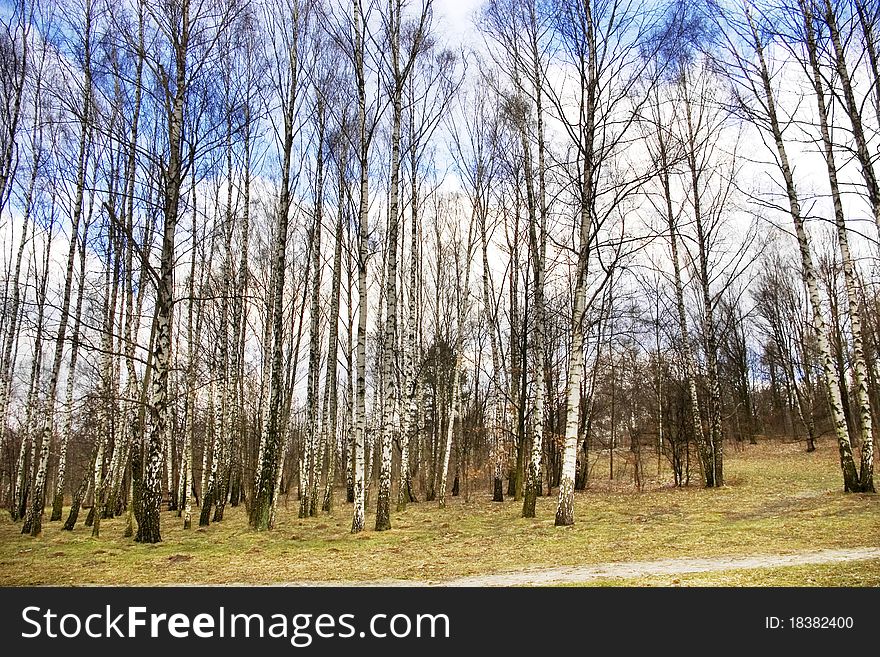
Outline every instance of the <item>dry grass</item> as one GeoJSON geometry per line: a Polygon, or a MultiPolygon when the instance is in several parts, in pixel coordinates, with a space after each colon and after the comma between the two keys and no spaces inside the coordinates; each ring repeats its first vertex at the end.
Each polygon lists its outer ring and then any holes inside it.
{"type": "MultiPolygon", "coordinates": [[[[799,444],[765,443],[726,453],[726,487],[717,490],[677,489],[654,482],[642,493],[621,482],[612,487],[600,480],[601,462],[596,467],[595,488],[577,495],[574,527],[554,528],[555,498],[538,498],[538,519],[521,519],[519,502],[492,503],[482,491],[467,502],[453,497],[444,511],[432,503],[411,504],[405,512],[392,514],[392,531],[349,534],[351,505],[339,505],[332,515],[302,520],[295,516],[299,505],[291,498],[287,507],[282,500],[277,529],[259,534],[248,529],[243,508],[228,509],[224,522],[184,532],[175,513],[162,513],[162,544],[140,545],[122,537],[123,519],[101,521],[102,536],[95,540],[81,523],[73,533],[61,531],[60,523],[45,522],[41,538],[22,536],[6,514],[0,522],[0,585],[74,584],[273,583],[296,581],[364,581],[394,579],[430,581],[532,567],[683,557],[735,556],[880,545],[880,516],[877,495],[843,495],[835,446],[829,440],[814,454],[805,454],[799,444]]],[[[695,574],[678,578],[647,578],[638,581],[616,580],[611,584],[704,584],[880,584],[880,562],[858,562],[836,565],[695,574]]]]}
{"type": "Polygon", "coordinates": [[[771,568],[721,570],[712,572],[694,573],[671,576],[654,576],[631,579],[608,579],[589,582],[588,586],[637,586],[660,587],[696,587],[719,586],[748,587],[766,587],[861,586],[880,587],[880,560],[870,560],[828,564],[771,568]]]}

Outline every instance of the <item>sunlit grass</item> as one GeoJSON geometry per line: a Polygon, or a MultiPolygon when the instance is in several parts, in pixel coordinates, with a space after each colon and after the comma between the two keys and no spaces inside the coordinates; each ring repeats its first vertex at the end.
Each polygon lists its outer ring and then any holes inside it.
{"type": "Polygon", "coordinates": [[[583,584],[589,586],[636,586],[669,587],[730,586],[737,587],[770,587],[857,586],[880,587],[880,559],[824,564],[749,569],[735,569],[706,572],[632,578],[613,578],[589,581],[583,584]]]}
{"type": "MultiPolygon", "coordinates": [[[[0,583],[7,585],[57,584],[277,583],[299,581],[349,582],[396,579],[425,581],[535,567],[679,557],[739,556],[880,545],[880,508],[877,495],[844,495],[835,446],[829,440],[809,455],[798,444],[765,443],[726,453],[726,485],[723,489],[673,488],[665,483],[666,473],[648,479],[645,491],[637,492],[626,474],[609,483],[606,462],[596,463],[590,491],[577,494],[574,527],[554,528],[555,498],[539,497],[537,519],[521,519],[521,502],[491,503],[484,480],[472,481],[472,499],[449,498],[446,510],[432,503],[411,504],[405,512],[393,514],[391,532],[374,532],[368,515],[368,532],[350,535],[351,505],[338,504],[332,515],[299,520],[295,499],[281,502],[276,530],[258,533],[248,529],[244,508],[227,508],[225,521],[186,531],[174,512],[162,512],[162,544],[141,545],[122,537],[125,519],[103,520],[98,540],[80,523],[74,532],[62,532],[60,523],[45,522],[42,537],[20,536],[20,525],[11,522],[6,512],[0,521],[0,583]]],[[[796,580],[820,584],[878,583],[878,561],[817,566],[701,574],[640,580],[644,584],[668,584],[675,578],[686,584],[756,582],[788,584],[796,580]]],[[[656,461],[645,458],[647,475],[656,475],[656,461]]]]}

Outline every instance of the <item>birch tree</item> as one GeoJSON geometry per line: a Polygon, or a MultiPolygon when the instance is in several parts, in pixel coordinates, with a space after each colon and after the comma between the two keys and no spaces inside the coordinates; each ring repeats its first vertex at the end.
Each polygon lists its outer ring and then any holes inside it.
{"type": "Polygon", "coordinates": [[[843,404],[838,383],[838,376],[829,345],[827,329],[819,293],[813,256],[801,208],[801,203],[784,136],[785,120],[779,113],[767,56],[767,43],[765,34],[760,30],[750,8],[744,7],[741,20],[727,24],[730,30],[725,51],[730,60],[729,74],[733,79],[740,106],[750,120],[756,122],[759,128],[769,133],[775,146],[776,163],[783,178],[788,204],[788,211],[793,222],[801,259],[801,272],[813,311],[813,319],[839,453],[845,491],[855,492],[860,489],[859,477],[854,463],[851,444],[843,411],[843,404]],[[755,64],[740,53],[740,44],[747,46],[754,55],[755,64]],[[742,39],[738,44],[734,38],[742,39]]]}
{"type": "MultiPolygon", "coordinates": [[[[562,95],[548,86],[550,104],[559,118],[572,145],[576,163],[572,182],[577,213],[574,248],[576,254],[572,298],[571,333],[566,390],[566,417],[562,466],[555,524],[560,527],[574,523],[574,492],[581,386],[584,369],[584,322],[591,300],[588,296],[588,273],[597,233],[623,209],[622,204],[643,185],[644,175],[625,165],[612,175],[613,166],[622,164],[618,154],[628,145],[624,135],[635,120],[634,108],[642,101],[635,82],[643,67],[639,51],[644,41],[648,16],[646,7],[632,0],[617,0],[596,7],[592,3],[560,7],[554,19],[554,26],[562,46],[569,74],[579,82],[573,97],[562,95]]],[[[606,281],[613,268],[604,265],[600,281],[606,281]]],[[[594,288],[593,299],[605,284],[601,283],[594,288]]]]}
{"type": "Polygon", "coordinates": [[[280,101],[281,123],[278,133],[281,142],[279,155],[281,168],[272,249],[272,264],[267,321],[271,323],[270,337],[271,345],[267,422],[260,440],[258,471],[250,514],[250,524],[255,529],[264,530],[269,528],[271,511],[274,506],[277,494],[277,480],[280,474],[284,431],[281,425],[284,394],[284,295],[288,231],[292,202],[294,138],[297,132],[297,109],[301,94],[301,44],[309,17],[305,6],[298,0],[282,0],[277,9],[286,26],[275,31],[271,60],[278,66],[272,83],[280,101]]]}
{"type": "MultiPolygon", "coordinates": [[[[455,313],[454,346],[453,350],[454,358],[451,381],[451,396],[446,427],[446,433],[441,453],[441,467],[437,492],[438,503],[440,508],[446,507],[446,494],[449,468],[452,452],[455,423],[457,418],[461,424],[461,379],[464,360],[465,326],[470,308],[470,284],[471,260],[476,243],[477,231],[472,212],[466,225],[453,232],[454,247],[452,251],[455,268],[455,291],[454,295],[455,313]]],[[[435,221],[441,219],[435,216],[435,221]]]]}
{"type": "Polygon", "coordinates": [[[529,257],[531,261],[533,306],[533,337],[529,365],[535,380],[528,465],[525,469],[525,485],[522,517],[534,517],[536,498],[541,492],[540,474],[545,422],[545,400],[548,390],[547,368],[545,348],[545,285],[547,240],[546,145],[544,132],[546,60],[546,35],[549,30],[547,15],[539,14],[539,5],[533,0],[516,0],[512,2],[492,2],[485,13],[493,36],[503,51],[501,66],[510,72],[514,96],[507,101],[507,109],[522,151],[528,225],[529,257]],[[537,158],[533,153],[533,142],[536,142],[537,158]]]}
{"type": "MultiPolygon", "coordinates": [[[[800,12],[807,57],[809,64],[808,70],[817,107],[822,147],[830,188],[838,245],[842,262],[852,338],[854,376],[861,431],[861,469],[859,477],[861,490],[875,493],[873,481],[873,441],[872,418],[864,351],[855,266],[851,251],[838,176],[838,168],[833,140],[824,80],[819,60],[816,25],[811,5],[805,0],[799,0],[800,12]]],[[[880,218],[880,198],[874,198],[880,191],[873,176],[873,163],[859,155],[859,159],[875,216],[880,218]]],[[[852,92],[846,93],[848,82],[843,82],[846,71],[845,61],[837,60],[837,71],[843,83],[848,106],[852,92]]],[[[854,120],[853,131],[858,142],[863,133],[859,125],[862,117],[858,114],[854,120]]],[[[834,42],[834,24],[832,15],[829,25],[834,42]]],[[[836,51],[840,43],[835,43],[835,53],[839,57],[843,54],[836,51]]],[[[857,152],[863,147],[858,145],[857,152]]]]}
{"type": "Polygon", "coordinates": [[[694,435],[705,476],[709,477],[713,471],[713,460],[711,450],[707,445],[702,422],[701,407],[697,386],[697,369],[688,327],[679,250],[679,238],[677,225],[681,214],[674,209],[673,183],[673,166],[681,157],[667,126],[675,119],[664,113],[659,88],[655,88],[650,106],[654,143],[647,143],[657,170],[662,192],[662,202],[654,206],[665,219],[670,249],[678,333],[677,346],[683,361],[690,403],[694,435]]]}
{"type": "Polygon", "coordinates": [[[403,510],[408,502],[416,500],[412,482],[413,457],[410,449],[418,446],[423,415],[419,411],[424,381],[419,365],[422,341],[420,335],[422,309],[420,302],[423,284],[419,277],[423,235],[420,225],[427,194],[423,190],[425,177],[429,175],[431,168],[427,161],[433,147],[432,138],[448,114],[451,102],[465,78],[458,70],[458,59],[452,51],[438,48],[433,39],[426,36],[415,57],[405,92],[406,105],[403,118],[405,125],[405,144],[402,156],[409,163],[409,185],[410,232],[409,236],[408,301],[405,335],[403,341],[404,390],[401,396],[405,401],[400,430],[400,481],[398,489],[398,510],[403,510]]]}
{"type": "Polygon", "coordinates": [[[384,326],[383,373],[385,388],[385,399],[381,433],[381,464],[375,528],[378,532],[390,529],[392,450],[394,414],[398,393],[394,360],[397,331],[398,273],[398,249],[400,221],[401,132],[404,92],[417,57],[424,48],[423,43],[430,26],[432,0],[423,0],[411,25],[404,23],[404,4],[402,0],[389,0],[385,25],[390,51],[389,91],[391,98],[391,149],[389,205],[385,284],[386,313],[384,326]],[[404,36],[402,31],[405,25],[407,32],[404,36]]]}

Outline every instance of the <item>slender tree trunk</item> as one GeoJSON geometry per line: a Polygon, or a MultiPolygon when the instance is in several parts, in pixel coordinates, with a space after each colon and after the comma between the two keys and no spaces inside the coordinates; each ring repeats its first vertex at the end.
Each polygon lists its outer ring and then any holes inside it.
{"type": "Polygon", "coordinates": [[[583,343],[584,319],[586,312],[586,275],[591,224],[589,210],[585,203],[581,215],[580,244],[575,283],[575,291],[571,333],[571,345],[566,392],[566,418],[563,453],[563,460],[555,522],[555,526],[565,526],[574,524],[574,482],[576,465],[581,383],[584,367],[583,343]]]}
{"type": "MultiPolygon", "coordinates": [[[[182,489],[179,493],[183,519],[183,529],[191,529],[193,506],[193,494],[194,478],[193,474],[196,410],[196,337],[199,333],[194,321],[196,301],[196,261],[198,233],[196,205],[194,201],[192,220],[192,251],[190,263],[189,290],[186,331],[187,338],[186,405],[184,424],[184,444],[183,448],[184,472],[181,478],[182,489]]],[[[208,454],[206,448],[203,453],[208,454]]]]}
{"type": "Polygon", "coordinates": [[[304,466],[305,481],[301,482],[302,494],[299,515],[305,517],[317,515],[317,468],[319,444],[320,395],[319,391],[320,365],[320,311],[321,263],[321,240],[323,213],[325,108],[319,89],[316,111],[318,121],[315,214],[311,237],[312,277],[309,334],[309,350],[307,408],[307,429],[301,458],[304,466]]]}
{"type": "Polygon", "coordinates": [[[233,186],[234,172],[232,138],[233,129],[232,120],[233,107],[226,108],[227,122],[227,191],[224,227],[225,243],[224,258],[222,266],[223,285],[222,290],[218,347],[218,365],[220,377],[220,414],[218,419],[219,451],[215,481],[215,511],[213,520],[217,522],[222,521],[229,490],[229,465],[236,427],[232,421],[235,389],[232,368],[233,364],[231,354],[237,353],[237,344],[230,331],[230,298],[233,292],[233,262],[232,243],[236,218],[233,209],[233,186]]]}
{"type": "Polygon", "coordinates": [[[33,168],[25,197],[25,210],[22,222],[22,233],[16,254],[11,284],[12,288],[12,298],[6,310],[6,322],[2,356],[0,356],[0,445],[4,444],[6,439],[6,425],[14,365],[13,349],[19,336],[19,319],[21,308],[21,288],[20,284],[22,259],[27,241],[28,230],[32,221],[31,214],[38,171],[36,163],[33,168]]]}
{"type": "Polygon", "coordinates": [[[692,116],[692,102],[689,93],[685,93],[684,100],[687,130],[687,162],[689,171],[695,224],[697,233],[698,260],[697,267],[703,306],[703,333],[705,341],[707,373],[707,382],[709,390],[709,437],[705,443],[708,458],[704,458],[704,468],[708,466],[709,473],[703,472],[708,487],[719,487],[723,485],[723,441],[721,415],[721,391],[718,367],[718,351],[714,313],[714,299],[710,293],[707,249],[708,239],[705,233],[705,221],[700,184],[700,171],[697,161],[697,137],[692,116]]]}
{"type": "MultiPolygon", "coordinates": [[[[35,207],[37,182],[41,166],[43,146],[43,121],[40,101],[36,102],[33,117],[31,147],[34,153],[34,158],[25,192],[21,236],[15,258],[15,263],[11,278],[12,298],[10,303],[4,290],[3,324],[3,347],[0,356],[0,449],[6,444],[7,417],[12,389],[12,380],[15,367],[21,320],[25,314],[21,301],[21,264],[35,207]]],[[[11,176],[13,172],[12,156],[14,151],[14,143],[12,139],[16,132],[20,114],[21,96],[27,68],[27,39],[24,38],[22,48],[22,59],[20,83],[13,91],[13,113],[8,118],[10,143],[3,145],[0,166],[0,213],[5,205],[11,176]]],[[[25,516],[26,497],[23,486],[28,480],[22,468],[25,462],[21,451],[19,461],[19,482],[16,486],[15,469],[10,472],[12,492],[10,498],[13,521],[25,516]]],[[[38,74],[34,84],[34,98],[40,99],[42,86],[42,75],[38,74]]],[[[22,451],[33,439],[28,433],[22,441],[22,451]]],[[[38,334],[36,341],[42,345],[42,335],[38,334]]],[[[40,327],[42,327],[42,311],[40,311],[40,327]]]]}
{"type": "Polygon", "coordinates": [[[534,288],[534,316],[533,351],[531,359],[536,383],[532,423],[532,431],[529,462],[525,476],[525,487],[522,513],[523,517],[535,517],[536,500],[541,488],[540,474],[543,445],[544,420],[545,380],[544,355],[545,348],[544,293],[544,260],[543,218],[546,209],[542,205],[540,221],[542,225],[538,225],[539,221],[537,203],[534,187],[531,157],[531,148],[526,137],[525,124],[520,128],[520,139],[524,154],[528,215],[529,247],[532,265],[534,288]]]}
{"type": "MultiPolygon", "coordinates": [[[[11,193],[12,183],[17,163],[15,158],[19,124],[22,114],[22,103],[27,85],[28,74],[31,68],[30,47],[30,34],[34,13],[26,9],[23,1],[20,6],[20,24],[22,35],[20,51],[17,47],[10,48],[10,61],[4,62],[9,68],[3,77],[9,76],[11,87],[5,100],[6,129],[5,138],[0,151],[0,214],[2,214],[11,193]]],[[[0,415],[0,421],[5,421],[5,416],[0,415]]],[[[39,90],[35,95],[39,98],[39,90]]]]}
{"type": "Polygon", "coordinates": [[[354,508],[351,532],[358,533],[364,529],[365,495],[364,454],[366,431],[366,341],[367,319],[367,243],[369,198],[368,177],[368,142],[366,122],[366,86],[364,60],[364,40],[361,10],[358,0],[353,0],[353,14],[355,38],[354,60],[358,100],[358,118],[360,185],[358,223],[358,323],[357,334],[355,435],[353,447],[354,469],[354,508]]]}
{"type": "Polygon", "coordinates": [[[245,407],[245,383],[244,360],[247,326],[247,309],[246,302],[249,280],[249,262],[248,255],[250,231],[250,109],[248,105],[245,110],[245,124],[249,127],[245,130],[244,145],[244,156],[245,164],[241,240],[241,251],[236,288],[237,292],[234,303],[232,332],[234,343],[233,355],[231,365],[235,398],[232,408],[231,424],[233,432],[231,443],[231,464],[230,469],[231,485],[231,503],[233,507],[238,505],[242,496],[242,483],[243,473],[242,452],[246,445],[247,423],[247,415],[245,407]]]}
{"type": "Polygon", "coordinates": [[[418,443],[420,420],[418,414],[418,387],[422,377],[417,370],[417,360],[419,353],[417,326],[419,281],[417,276],[419,252],[418,191],[418,174],[416,153],[414,147],[411,151],[411,211],[409,279],[409,302],[406,335],[404,339],[404,354],[406,407],[404,411],[404,421],[400,432],[401,456],[397,511],[405,510],[407,503],[416,501],[412,484],[412,478],[410,445],[418,443]]]}
{"type": "Polygon", "coordinates": [[[163,203],[164,220],[160,266],[156,305],[156,332],[153,347],[151,392],[150,397],[150,431],[144,477],[142,498],[143,511],[136,538],[137,542],[154,543],[161,541],[159,514],[162,494],[161,483],[162,452],[169,419],[168,386],[171,360],[174,289],[175,239],[183,171],[183,153],[184,108],[188,90],[187,79],[187,59],[191,29],[188,0],[181,4],[180,33],[175,35],[175,65],[174,92],[168,107],[168,134],[169,156],[164,174],[163,203]]]}
{"type": "Polygon", "coordinates": [[[115,472],[123,470],[125,465],[121,455],[126,449],[121,438],[114,441],[114,421],[117,379],[114,375],[113,342],[119,283],[120,255],[119,241],[116,237],[116,231],[112,223],[108,225],[108,245],[106,254],[104,324],[102,335],[101,364],[100,368],[102,393],[99,431],[97,438],[97,454],[94,478],[94,500],[91,515],[95,514],[92,526],[92,537],[99,537],[100,521],[106,509],[104,503],[107,497],[106,480],[114,476],[115,472]],[[111,456],[107,477],[104,476],[104,464],[107,452],[112,442],[116,443],[111,456]]]}
{"type": "MultiPolygon", "coordinates": [[[[87,493],[88,487],[94,472],[94,469],[86,468],[79,485],[72,498],[71,505],[67,519],[61,529],[67,531],[72,531],[75,527],[81,507],[83,501],[87,493]]],[[[93,458],[90,463],[94,462],[93,458]]]]}
{"type": "MultiPolygon", "coordinates": [[[[504,455],[502,418],[503,414],[503,405],[500,387],[501,359],[496,330],[497,320],[493,298],[488,251],[487,219],[488,209],[483,201],[482,190],[475,190],[476,207],[475,212],[479,218],[480,228],[482,267],[482,297],[484,314],[489,325],[490,348],[492,360],[492,375],[487,393],[487,404],[489,415],[489,427],[493,485],[493,502],[503,502],[503,473],[504,455]]],[[[483,186],[480,180],[479,188],[483,186]]]]}
{"type": "MultiPolygon", "coordinates": [[[[53,225],[50,225],[44,249],[43,266],[43,275],[37,274],[37,300],[36,334],[34,339],[33,356],[25,412],[25,417],[22,429],[23,435],[19,452],[17,472],[17,481],[13,486],[11,498],[12,520],[26,519],[29,514],[27,502],[32,491],[32,477],[36,455],[34,416],[36,410],[38,393],[43,367],[43,341],[47,284],[49,272],[53,225]]],[[[30,533],[31,527],[26,521],[23,526],[22,533],[30,533]]]]}
{"type": "Polygon", "coordinates": [[[353,306],[354,273],[353,260],[353,240],[349,239],[349,247],[346,251],[347,269],[346,302],[347,326],[346,359],[347,363],[347,431],[348,457],[346,461],[346,502],[355,504],[356,452],[355,448],[357,407],[355,388],[355,320],[353,306]]]}
{"type": "Polygon", "coordinates": [[[836,163],[825,96],[824,84],[819,64],[813,17],[805,0],[801,0],[801,8],[804,24],[813,85],[816,97],[826,165],[831,189],[838,243],[841,254],[849,311],[852,340],[854,375],[861,430],[861,447],[862,455],[859,482],[861,490],[865,492],[875,492],[873,481],[873,440],[872,419],[862,334],[861,321],[855,269],[850,249],[841,195],[838,183],[836,163]]]}
{"type": "Polygon", "coordinates": [[[592,231],[592,213],[594,209],[594,190],[596,98],[598,79],[595,60],[596,56],[596,47],[591,6],[585,6],[588,37],[590,44],[585,83],[582,99],[584,122],[582,133],[584,142],[579,149],[581,172],[578,258],[576,268],[571,333],[571,341],[566,392],[566,418],[562,465],[555,522],[555,526],[568,526],[574,524],[574,485],[576,466],[581,386],[584,369],[584,321],[586,313],[586,289],[590,242],[592,231]]]}
{"type": "MultiPolygon", "coordinates": [[[[441,459],[441,467],[437,495],[440,509],[446,507],[446,495],[448,475],[452,449],[455,421],[460,414],[460,385],[459,381],[461,374],[462,359],[461,350],[461,338],[456,341],[456,351],[455,362],[452,373],[452,390],[450,408],[447,420],[446,433],[441,459]]],[[[461,326],[461,320],[458,325],[461,326]]]]}
{"type": "Polygon", "coordinates": [[[687,318],[684,300],[684,287],[682,282],[675,215],[672,204],[672,196],[668,144],[662,126],[658,126],[658,151],[661,168],[660,173],[664,194],[666,219],[669,233],[675,292],[678,327],[680,339],[680,350],[683,356],[695,439],[701,462],[705,485],[710,488],[715,485],[712,454],[704,434],[697,385],[697,371],[687,325],[687,318]]]}
{"type": "Polygon", "coordinates": [[[329,321],[328,354],[325,387],[325,393],[327,397],[326,412],[321,424],[324,441],[328,446],[328,455],[329,459],[325,481],[322,510],[329,513],[333,510],[333,491],[335,474],[334,467],[337,443],[338,403],[338,359],[339,337],[340,295],[342,268],[342,251],[345,219],[344,202],[344,187],[345,183],[344,158],[343,153],[338,153],[338,210],[333,261],[333,269],[331,291],[331,303],[329,321]]]}
{"type": "Polygon", "coordinates": [[[813,310],[813,323],[817,338],[818,348],[824,371],[831,415],[838,444],[845,492],[857,492],[860,488],[859,477],[853,460],[852,449],[843,412],[843,405],[838,384],[838,377],[828,341],[827,329],[820,300],[815,270],[810,250],[809,239],[804,226],[800,204],[779,121],[777,116],[770,75],[764,55],[764,49],[754,22],[747,10],[747,17],[755,51],[758,57],[765,104],[786,187],[790,210],[798,242],[802,266],[802,275],[813,310]]]}
{"type": "Polygon", "coordinates": [[[391,0],[390,7],[397,7],[390,16],[392,35],[391,53],[395,78],[395,87],[392,94],[392,127],[391,150],[390,191],[388,219],[388,248],[386,262],[385,291],[386,313],[384,326],[382,366],[383,370],[384,394],[383,416],[380,431],[381,459],[375,530],[380,531],[391,529],[390,509],[391,501],[391,481],[394,407],[397,399],[397,383],[394,368],[396,351],[395,347],[397,336],[397,297],[399,218],[402,83],[400,79],[400,0],[391,0]]]}
{"type": "MultiPolygon", "coordinates": [[[[208,474],[205,487],[202,493],[202,501],[200,513],[199,526],[210,526],[212,506],[216,503],[217,489],[218,463],[220,459],[220,455],[223,430],[223,413],[222,386],[219,400],[216,389],[215,376],[216,372],[212,372],[209,385],[209,396],[208,419],[212,428],[210,434],[212,438],[210,443],[211,447],[210,454],[207,461],[208,467],[208,474]]],[[[207,455],[208,442],[206,438],[205,445],[205,452],[207,455]]]]}
{"type": "Polygon", "coordinates": [[[285,279],[287,238],[291,203],[290,175],[291,171],[298,70],[298,8],[295,4],[294,15],[292,19],[294,25],[293,44],[290,50],[290,83],[286,90],[283,140],[282,149],[282,179],[278,205],[272,257],[272,289],[270,307],[272,345],[266,428],[262,437],[258,466],[258,473],[250,513],[250,524],[254,529],[265,530],[269,528],[271,515],[278,492],[276,484],[280,471],[284,431],[281,425],[284,394],[283,388],[284,300],[283,296],[285,279]]]}
{"type": "Polygon", "coordinates": [[[86,273],[86,251],[84,247],[87,242],[89,224],[86,222],[83,232],[80,254],[79,280],[71,341],[71,352],[65,390],[65,418],[62,427],[59,454],[52,514],[49,521],[61,521],[69,441],[72,431],[73,409],[73,397],[80,342],[80,323],[82,311],[86,273]]]}
{"type": "Polygon", "coordinates": [[[865,41],[866,50],[868,55],[868,65],[871,75],[874,93],[874,107],[875,115],[880,121],[880,53],[878,49],[880,45],[877,40],[879,36],[874,32],[878,25],[878,14],[875,7],[873,17],[869,12],[869,6],[865,0],[855,0],[856,8],[865,41]]]}
{"type": "Polygon", "coordinates": [[[837,79],[843,91],[845,110],[851,124],[856,150],[855,154],[865,183],[868,198],[876,225],[880,230],[880,189],[863,124],[862,111],[856,100],[852,85],[852,79],[846,61],[846,50],[839,29],[835,8],[831,0],[823,0],[825,9],[825,22],[829,30],[833,50],[837,79]]]}

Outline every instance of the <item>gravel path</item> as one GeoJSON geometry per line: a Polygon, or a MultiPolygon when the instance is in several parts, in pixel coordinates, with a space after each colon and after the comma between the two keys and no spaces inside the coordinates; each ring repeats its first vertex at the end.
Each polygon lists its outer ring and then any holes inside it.
{"type": "Polygon", "coordinates": [[[863,547],[851,549],[832,549],[776,555],[755,555],[702,558],[677,558],[647,561],[614,562],[575,566],[564,566],[548,568],[533,568],[493,574],[469,576],[437,581],[392,579],[369,581],[334,581],[316,582],[302,581],[286,583],[282,586],[439,586],[462,587],[521,586],[538,586],[585,583],[595,580],[622,578],[635,578],[659,575],[667,576],[738,569],[753,569],[837,563],[880,558],[880,547],[863,547]]]}
{"type": "Polygon", "coordinates": [[[738,557],[700,558],[680,558],[650,561],[619,562],[589,565],[537,569],[487,575],[465,577],[436,583],[447,586],[538,586],[588,582],[592,580],[615,578],[634,578],[658,575],[672,575],[740,569],[752,569],[833,563],[880,558],[880,548],[857,548],[842,550],[829,550],[781,555],[753,555],[738,557]]]}

